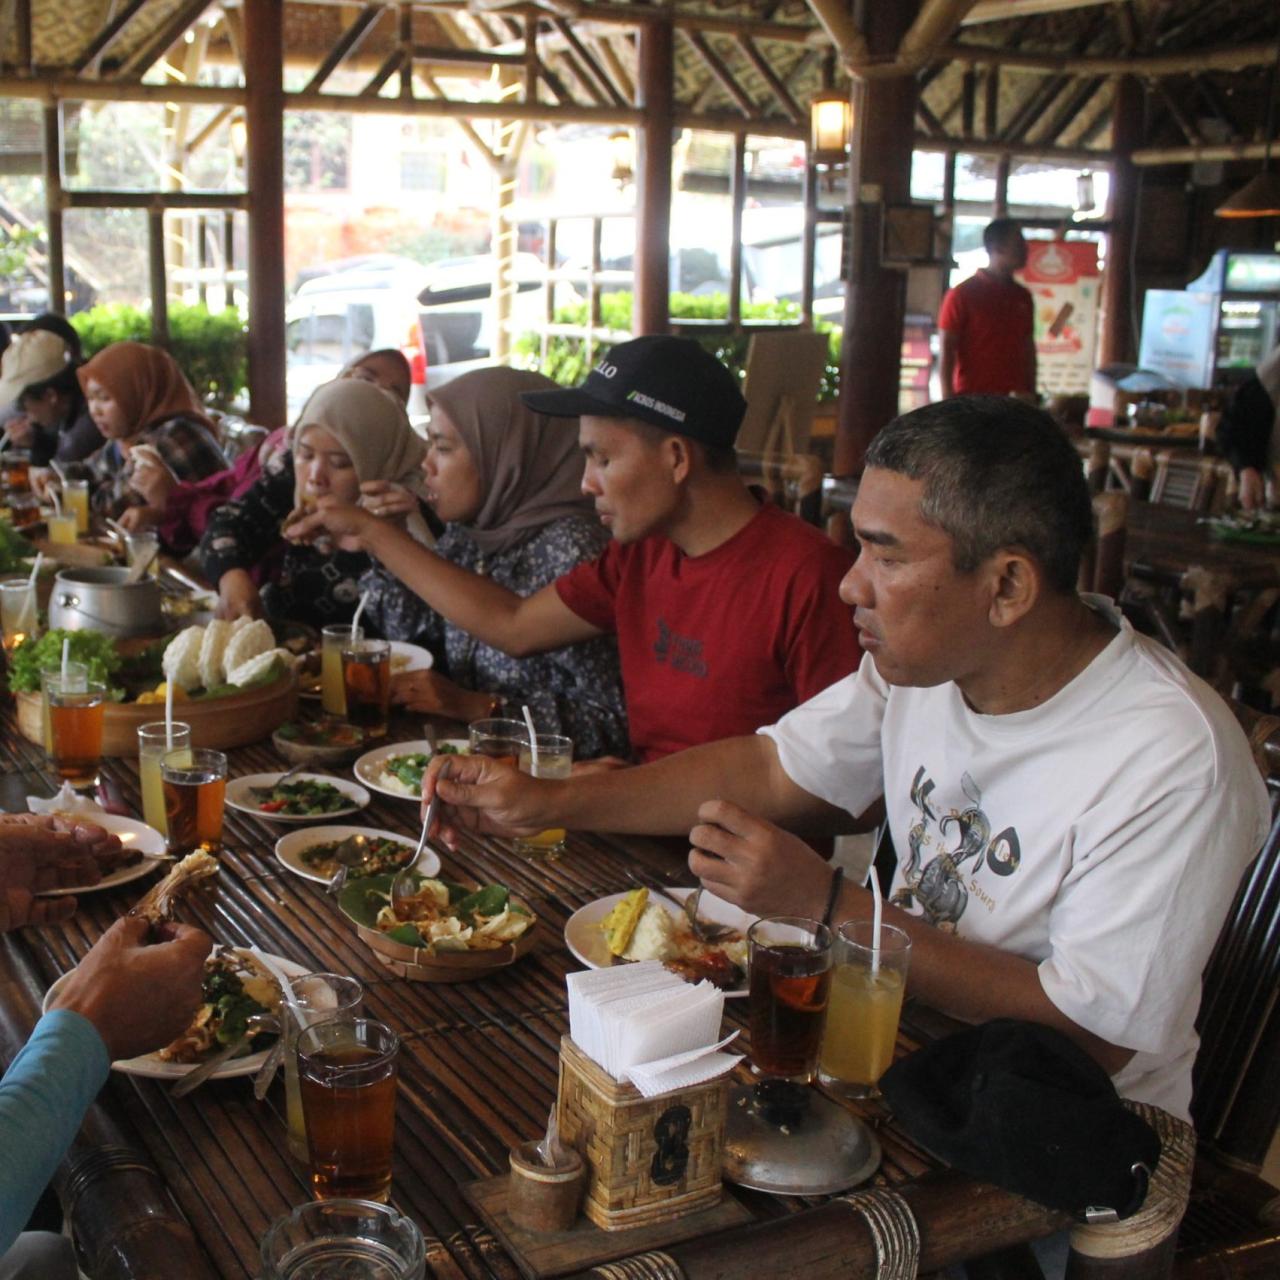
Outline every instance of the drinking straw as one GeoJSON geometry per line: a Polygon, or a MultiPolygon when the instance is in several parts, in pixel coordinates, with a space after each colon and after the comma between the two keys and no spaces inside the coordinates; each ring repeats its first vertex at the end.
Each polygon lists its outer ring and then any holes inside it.
{"type": "Polygon", "coordinates": [[[57,487],[50,486],[48,491],[54,506],[56,516],[61,517],[62,511],[59,494],[59,491],[57,487]]]}
{"type": "Polygon", "coordinates": [[[64,638],[62,646],[61,657],[61,679],[65,686],[68,677],[70,636],[64,638]]]}
{"type": "Polygon", "coordinates": [[[67,482],[67,477],[65,472],[56,460],[51,460],[50,465],[52,469],[57,475],[60,481],[64,484],[67,482]]]}
{"type": "MultiPolygon", "coordinates": [[[[42,562],[42,553],[38,551],[27,586],[27,592],[18,621],[18,629],[25,629],[26,620],[35,611],[36,597],[36,582],[42,562]]],[[[33,624],[36,619],[32,618],[33,624]]]]}
{"type": "Polygon", "coordinates": [[[524,719],[528,729],[530,746],[531,766],[531,772],[534,777],[538,777],[538,749],[536,743],[536,733],[529,706],[523,703],[522,708],[524,719]]]}
{"type": "Polygon", "coordinates": [[[369,592],[365,591],[361,596],[351,624],[350,638],[350,642],[354,645],[358,637],[358,624],[361,616],[369,600],[369,592]]]}
{"type": "Polygon", "coordinates": [[[868,871],[868,879],[873,898],[873,926],[871,960],[871,975],[874,979],[878,973],[879,963],[880,938],[883,907],[881,890],[878,877],[876,873],[873,861],[868,871]]]}
{"type": "Polygon", "coordinates": [[[166,682],[165,713],[166,751],[173,751],[173,718],[174,696],[174,681],[171,676],[166,682]]]}

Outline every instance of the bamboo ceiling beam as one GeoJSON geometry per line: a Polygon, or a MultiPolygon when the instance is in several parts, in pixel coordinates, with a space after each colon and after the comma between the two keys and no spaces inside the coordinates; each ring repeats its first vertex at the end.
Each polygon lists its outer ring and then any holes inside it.
{"type": "Polygon", "coordinates": [[[1223,161],[1264,159],[1267,153],[1265,141],[1251,142],[1208,144],[1196,146],[1142,148],[1134,151],[1131,156],[1132,164],[1145,167],[1174,164],[1189,164],[1205,161],[1223,161]]]}
{"type": "Polygon", "coordinates": [[[1075,76],[1108,75],[1131,75],[1150,78],[1215,70],[1237,71],[1248,67],[1269,64],[1276,56],[1276,44],[1272,42],[1181,53],[1132,57],[1105,57],[1034,54],[992,46],[978,46],[954,43],[943,46],[936,52],[939,58],[950,61],[984,65],[997,64],[1004,68],[1051,74],[1067,74],[1075,76]]]}
{"type": "Polygon", "coordinates": [[[520,120],[527,119],[552,123],[576,123],[635,127],[643,122],[643,115],[638,109],[580,105],[571,101],[558,104],[490,101],[472,102],[431,98],[371,97],[299,92],[285,94],[286,109],[348,112],[365,115],[421,115],[453,118],[462,115],[474,119],[520,120]]]}
{"type": "Polygon", "coordinates": [[[626,100],[608,75],[565,20],[557,17],[553,20],[552,24],[565,40],[574,53],[577,63],[583,67],[588,75],[604,93],[604,101],[612,100],[616,106],[626,106],[626,100]]]}
{"type": "Polygon", "coordinates": [[[934,60],[939,49],[953,37],[963,20],[975,6],[978,0],[924,0],[914,20],[900,42],[897,61],[905,70],[918,70],[934,60]]]}
{"type": "Polygon", "coordinates": [[[139,46],[125,61],[116,73],[122,79],[141,78],[198,19],[213,0],[189,0],[174,10],[170,18],[150,39],[139,46]]]}
{"type": "Polygon", "coordinates": [[[219,209],[246,210],[251,206],[248,193],[208,191],[165,191],[161,192],[70,189],[63,192],[61,200],[63,208],[104,209],[143,209],[149,211],[219,209]]]}
{"type": "Polygon", "coordinates": [[[121,101],[162,103],[169,102],[244,105],[247,96],[243,88],[188,85],[176,83],[156,84],[50,77],[36,80],[13,76],[0,77],[0,97],[27,98],[49,103],[60,101],[121,101]]]}
{"type": "Polygon", "coordinates": [[[24,72],[34,73],[33,37],[31,0],[15,0],[14,20],[17,49],[17,64],[24,72]]]}
{"type": "Polygon", "coordinates": [[[306,86],[307,91],[318,91],[327,79],[350,55],[354,54],[379,21],[385,9],[382,4],[366,4],[357,16],[316,69],[306,86]]]}
{"type": "Polygon", "coordinates": [[[1109,164],[1113,158],[1111,152],[1098,149],[1053,146],[1032,142],[1010,142],[972,137],[936,138],[924,133],[916,133],[913,146],[920,151],[949,153],[956,152],[997,157],[1010,156],[1030,161],[1063,162],[1096,167],[1109,164]]]}
{"type": "MultiPolygon", "coordinates": [[[[838,57],[844,67],[851,72],[866,63],[870,55],[866,39],[855,23],[846,0],[807,0],[809,7],[819,22],[827,37],[834,46],[838,57]]],[[[701,30],[710,30],[708,26],[702,26],[701,30]]]]}
{"type": "Polygon", "coordinates": [[[577,85],[578,97],[570,93],[570,100],[579,100],[583,95],[590,102],[598,106],[611,106],[609,99],[588,76],[571,51],[566,47],[554,51],[547,60],[554,58],[563,71],[568,73],[569,83],[577,85]]]}
{"type": "Polygon", "coordinates": [[[362,98],[376,98],[383,87],[399,67],[404,57],[404,51],[397,47],[386,56],[376,72],[359,93],[362,98]]]}
{"type": "Polygon", "coordinates": [[[945,136],[945,130],[941,122],[938,118],[922,99],[918,99],[916,105],[916,114],[929,134],[936,137],[945,136]]]}
{"type": "Polygon", "coordinates": [[[537,43],[538,23],[537,19],[527,15],[524,19],[524,100],[528,103],[536,102],[538,95],[538,83],[540,75],[540,62],[537,43]]]}
{"type": "Polygon", "coordinates": [[[1178,99],[1163,82],[1157,81],[1154,86],[1156,92],[1164,102],[1174,122],[1189,144],[1198,145],[1205,140],[1186,113],[1178,99]]]}
{"type": "Polygon", "coordinates": [[[1055,144],[1060,134],[1076,119],[1106,80],[1106,77],[1096,77],[1076,85],[1058,108],[1043,131],[1039,135],[1037,141],[1038,145],[1055,144]]]}
{"type": "MultiPolygon", "coordinates": [[[[459,115],[454,117],[456,125],[473,146],[483,157],[495,173],[500,171],[500,160],[493,150],[485,141],[469,120],[459,115]]],[[[428,74],[421,74],[420,77],[428,90],[438,98],[445,98],[437,82],[428,74]]]]}
{"type": "Polygon", "coordinates": [[[232,114],[234,109],[227,104],[218,109],[205,125],[186,143],[183,150],[186,156],[192,155],[200,149],[220,126],[225,123],[232,114]]]}
{"type": "Polygon", "coordinates": [[[125,27],[145,4],[147,0],[130,0],[104,26],[72,65],[72,71],[77,75],[82,74],[113,45],[122,33],[125,27]]]}
{"type": "Polygon", "coordinates": [[[635,83],[614,46],[612,39],[607,35],[600,35],[595,38],[593,42],[607,66],[625,101],[629,103],[635,101],[635,83]]]}
{"type": "Polygon", "coordinates": [[[796,124],[805,121],[805,114],[790,93],[785,85],[749,37],[737,36],[736,43],[753,68],[763,81],[788,118],[796,124]]]}
{"type": "Polygon", "coordinates": [[[685,29],[681,32],[707,68],[745,117],[756,114],[755,104],[737,81],[718,53],[712,48],[704,35],[699,32],[685,29]]]}

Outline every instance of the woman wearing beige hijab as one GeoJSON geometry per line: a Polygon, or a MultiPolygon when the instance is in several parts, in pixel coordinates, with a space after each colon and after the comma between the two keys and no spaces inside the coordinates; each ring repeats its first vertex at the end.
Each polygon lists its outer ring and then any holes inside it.
{"type": "Polygon", "coordinates": [[[360,502],[362,484],[379,480],[403,484],[414,481],[426,448],[410,427],[402,405],[377,386],[357,380],[342,380],[322,385],[308,401],[290,435],[290,449],[267,460],[261,477],[244,496],[217,509],[198,548],[203,571],[219,588],[221,617],[265,616],[322,625],[350,621],[359,598],[359,578],[371,565],[365,553],[281,544],[281,530],[291,511],[309,508],[326,497],[345,503],[360,502]],[[278,556],[260,593],[249,572],[272,554],[278,556]]]}
{"type": "MultiPolygon", "coordinates": [[[[609,537],[581,489],[584,462],[574,431],[525,407],[519,393],[555,387],[538,373],[493,367],[462,375],[428,395],[431,418],[423,475],[425,497],[445,527],[433,553],[528,596],[582,562],[596,558],[609,537]]],[[[393,697],[413,710],[468,721],[495,714],[515,713],[527,703],[540,731],[564,733],[573,738],[578,758],[630,754],[616,648],[611,636],[517,659],[483,644],[445,620],[388,571],[378,565],[360,583],[372,592],[365,619],[387,637],[427,645],[437,657],[435,669],[394,678],[393,697]]],[[[375,523],[381,506],[377,494],[369,496],[361,522],[375,523]]]]}

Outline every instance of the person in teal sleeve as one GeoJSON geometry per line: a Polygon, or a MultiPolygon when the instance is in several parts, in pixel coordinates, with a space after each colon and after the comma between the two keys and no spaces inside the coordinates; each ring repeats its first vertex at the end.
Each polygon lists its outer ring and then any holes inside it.
{"type": "MultiPolygon", "coordinates": [[[[188,1024],[200,1001],[204,961],[213,944],[207,935],[186,925],[167,926],[158,941],[150,942],[151,927],[141,919],[125,917],[110,927],[75,969],[0,1082],[0,1139],[8,1156],[0,1165],[0,1280],[57,1280],[78,1275],[69,1242],[55,1234],[22,1232],[30,1213],[80,1126],[83,1115],[107,1077],[111,1061],[149,1052],[175,1039],[188,1024]]],[[[74,898],[39,898],[46,889],[72,884],[91,884],[121,861],[119,841],[90,824],[74,824],[53,819],[0,815],[0,930],[54,923],[75,911],[74,898]]]]}

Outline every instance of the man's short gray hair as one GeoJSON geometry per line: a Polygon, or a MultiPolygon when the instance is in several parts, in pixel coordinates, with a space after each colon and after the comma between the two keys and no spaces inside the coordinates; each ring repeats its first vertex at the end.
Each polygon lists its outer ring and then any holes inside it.
{"type": "Polygon", "coordinates": [[[1011,397],[964,396],[931,404],[893,420],[873,439],[865,464],[924,482],[919,513],[951,538],[953,563],[958,572],[970,573],[1001,548],[1022,548],[1038,562],[1052,588],[1064,593],[1075,591],[1081,558],[1093,535],[1092,508],[1080,457],[1054,420],[1043,412],[1011,397]]]}

